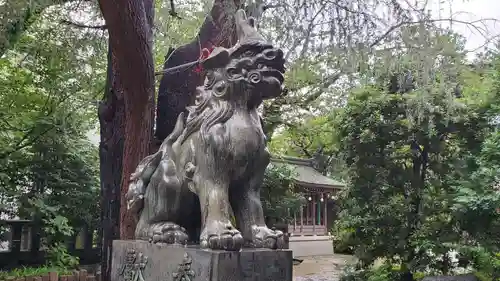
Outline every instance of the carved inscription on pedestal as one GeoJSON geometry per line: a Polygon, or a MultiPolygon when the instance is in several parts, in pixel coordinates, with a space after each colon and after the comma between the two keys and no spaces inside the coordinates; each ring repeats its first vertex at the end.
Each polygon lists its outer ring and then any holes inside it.
{"type": "Polygon", "coordinates": [[[252,255],[250,256],[246,256],[242,259],[240,264],[242,269],[243,277],[247,280],[256,280],[254,279],[265,281],[282,280],[286,277],[286,273],[284,268],[282,264],[280,264],[280,260],[274,260],[270,264],[268,260],[263,260],[259,258],[259,255],[252,255]]]}
{"type": "Polygon", "coordinates": [[[188,254],[189,253],[184,253],[184,257],[181,263],[182,264],[179,264],[177,272],[173,273],[173,281],[192,281],[195,275],[194,271],[191,269],[192,259],[188,254]]]}
{"type": "Polygon", "coordinates": [[[143,275],[143,271],[147,263],[147,257],[141,253],[137,253],[135,249],[128,249],[126,254],[125,261],[119,273],[120,276],[122,276],[124,281],[145,281],[143,275]]]}

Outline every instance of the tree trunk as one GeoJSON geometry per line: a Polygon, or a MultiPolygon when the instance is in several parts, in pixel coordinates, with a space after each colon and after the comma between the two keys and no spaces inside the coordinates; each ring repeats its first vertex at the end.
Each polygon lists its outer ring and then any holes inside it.
{"type": "Polygon", "coordinates": [[[152,49],[152,32],[153,4],[152,0],[100,0],[99,4],[108,29],[112,58],[112,66],[114,74],[114,86],[122,90],[125,118],[123,135],[124,141],[120,197],[120,239],[134,239],[135,222],[132,216],[126,210],[126,204],[125,195],[128,189],[129,178],[139,161],[149,153],[152,136],[152,111],[154,107],[154,67],[152,49]]]}
{"type": "Polygon", "coordinates": [[[422,202],[422,194],[425,187],[428,161],[428,143],[427,139],[423,138],[424,141],[417,142],[422,139],[415,136],[411,144],[411,149],[413,154],[412,165],[412,175],[410,187],[406,195],[409,205],[407,217],[408,228],[404,240],[406,244],[405,249],[407,253],[402,258],[403,260],[401,266],[401,281],[414,281],[410,266],[413,263],[416,256],[415,249],[412,245],[411,240],[413,235],[419,230],[421,222],[422,202]]]}
{"type": "MultiPolygon", "coordinates": [[[[209,15],[205,19],[196,38],[189,43],[173,50],[173,52],[168,52],[164,66],[165,69],[195,61],[200,57],[201,50],[204,48],[210,49],[215,46],[232,47],[237,41],[235,30],[234,14],[241,5],[240,0],[215,0],[209,15]]],[[[156,138],[159,144],[172,132],[179,114],[193,101],[196,87],[202,85],[205,76],[205,72],[199,72],[190,68],[183,71],[163,75],[159,87],[156,126],[156,138]]]]}
{"type": "Polygon", "coordinates": [[[99,107],[100,137],[101,138],[99,151],[100,157],[101,210],[101,228],[102,233],[101,264],[102,280],[110,281],[112,241],[119,238],[120,220],[120,187],[122,175],[122,166],[124,123],[124,103],[122,90],[118,89],[114,81],[114,76],[111,49],[109,45],[108,50],[108,60],[107,77],[105,91],[103,99],[99,107]]]}

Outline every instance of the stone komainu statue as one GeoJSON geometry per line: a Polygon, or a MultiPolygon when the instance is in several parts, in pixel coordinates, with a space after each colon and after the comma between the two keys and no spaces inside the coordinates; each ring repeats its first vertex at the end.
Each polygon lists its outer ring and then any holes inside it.
{"type": "Polygon", "coordinates": [[[137,239],[169,244],[178,243],[199,242],[202,248],[238,250],[244,247],[284,248],[284,233],[267,228],[260,199],[260,190],[265,170],[270,160],[260,118],[257,109],[264,99],[272,98],[281,94],[285,70],[283,52],[266,42],[256,29],[253,18],[247,19],[242,9],[236,13],[236,24],[239,41],[232,49],[216,48],[202,64],[207,71],[207,77],[204,86],[198,87],[195,103],[187,108],[189,113],[185,122],[183,113],[179,115],[174,131],[166,138],[157,152],[143,159],[132,176],[127,197],[129,210],[138,215],[138,223],[135,234],[137,239]],[[236,226],[231,222],[234,214],[236,226]]]}

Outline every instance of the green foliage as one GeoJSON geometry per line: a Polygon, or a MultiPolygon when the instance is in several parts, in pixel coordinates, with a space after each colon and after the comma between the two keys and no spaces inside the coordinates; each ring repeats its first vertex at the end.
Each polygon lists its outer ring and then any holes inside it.
{"type": "Polygon", "coordinates": [[[180,1],[175,4],[175,10],[183,20],[181,20],[170,15],[171,5],[171,1],[155,1],[155,33],[155,37],[154,52],[156,69],[162,69],[169,48],[177,48],[195,39],[203,22],[205,16],[210,10],[211,6],[211,2],[203,0],[201,4],[199,1],[180,1]]]}
{"type": "MultiPolygon", "coordinates": [[[[402,266],[402,272],[424,270],[430,267],[447,275],[452,267],[447,258],[447,253],[454,248],[453,244],[466,240],[456,229],[464,226],[455,216],[453,207],[460,197],[456,197],[457,184],[470,169],[468,162],[475,146],[481,143],[489,128],[487,117],[477,113],[477,108],[460,99],[449,100],[445,93],[435,93],[420,118],[412,119],[411,110],[419,96],[418,90],[404,94],[391,94],[376,86],[366,86],[352,95],[339,120],[338,133],[348,169],[350,181],[350,187],[346,198],[342,205],[341,217],[337,226],[346,243],[354,246],[354,252],[363,268],[369,268],[377,258],[383,258],[402,266]],[[454,110],[449,111],[448,102],[455,103],[454,110]]],[[[470,197],[470,202],[482,203],[470,197]]]]}
{"type": "Polygon", "coordinates": [[[303,158],[315,158],[321,161],[318,168],[321,173],[327,174],[337,179],[344,180],[346,177],[344,164],[340,156],[338,139],[331,137],[337,133],[334,127],[339,110],[333,110],[328,114],[306,119],[302,124],[295,124],[291,125],[283,132],[274,136],[269,144],[270,151],[275,155],[280,155],[293,156],[303,158]]]}
{"type": "Polygon", "coordinates": [[[96,149],[85,140],[81,140],[82,136],[69,128],[65,130],[50,132],[39,138],[38,142],[21,153],[16,153],[16,157],[9,157],[9,164],[4,171],[5,177],[3,184],[4,202],[17,202],[19,208],[16,213],[20,216],[29,218],[38,213],[43,213],[47,210],[42,208],[44,204],[53,208],[59,213],[69,220],[72,226],[85,224],[96,225],[99,214],[99,203],[97,199],[99,195],[97,156],[96,149]]]}
{"type": "Polygon", "coordinates": [[[29,202],[33,209],[33,211],[38,213],[42,218],[44,225],[44,233],[51,235],[56,235],[69,236],[73,234],[73,229],[68,225],[68,221],[66,217],[59,215],[60,208],[57,206],[52,206],[46,205],[44,201],[38,198],[36,199],[29,199],[29,202]]]}
{"type": "MultiPolygon", "coordinates": [[[[96,124],[96,100],[101,93],[104,85],[106,60],[104,55],[106,50],[101,30],[75,28],[69,24],[60,24],[69,18],[74,2],[60,7],[55,5],[71,1],[35,1],[29,4],[13,0],[6,7],[8,16],[0,21],[0,195],[0,212],[5,216],[39,220],[43,222],[43,231],[47,237],[42,244],[48,254],[48,263],[53,266],[72,267],[79,262],[69,254],[63,245],[73,233],[74,227],[84,224],[96,226],[99,218],[99,192],[97,147],[88,142],[86,135],[96,124]],[[19,27],[12,35],[4,30],[3,20],[19,27]]],[[[78,3],[78,10],[91,18],[95,11],[93,3],[78,3]]]]}
{"type": "Polygon", "coordinates": [[[278,166],[269,165],[266,171],[261,191],[261,196],[264,212],[264,213],[269,220],[274,223],[287,223],[292,219],[292,215],[299,210],[305,199],[299,194],[294,191],[292,183],[292,171],[284,166],[276,167],[278,166]]]}
{"type": "Polygon", "coordinates": [[[460,262],[462,263],[462,266],[470,266],[475,269],[475,275],[479,277],[481,281],[489,281],[498,280],[500,277],[500,252],[494,253],[489,249],[479,246],[474,247],[465,247],[461,248],[460,262]]]}
{"type": "Polygon", "coordinates": [[[42,218],[43,226],[44,226],[43,231],[48,238],[48,244],[46,249],[47,257],[47,264],[52,267],[73,268],[78,264],[78,258],[70,255],[67,250],[67,246],[63,242],[65,241],[74,234],[73,228],[69,224],[68,219],[60,214],[61,212],[59,206],[48,206],[42,199],[37,198],[35,199],[29,199],[29,202],[37,216],[42,218]]]}
{"type": "Polygon", "coordinates": [[[11,202],[15,202],[18,208],[17,215],[27,218],[41,219],[44,226],[44,232],[48,239],[47,243],[48,263],[54,266],[73,267],[78,261],[69,255],[62,243],[66,242],[74,233],[73,228],[81,225],[97,226],[99,218],[99,190],[97,164],[97,156],[94,148],[85,141],[76,139],[71,130],[65,130],[56,135],[47,133],[35,144],[12,163],[13,167],[17,166],[17,170],[7,171],[8,179],[3,199],[11,202]]]}
{"type": "Polygon", "coordinates": [[[464,67],[455,69],[457,77],[469,84],[462,84],[461,96],[450,98],[446,91],[434,91],[432,84],[403,94],[387,92],[386,79],[379,80],[377,84],[365,85],[352,94],[335,125],[336,133],[348,170],[350,184],[348,192],[342,202],[340,218],[337,222],[334,233],[337,239],[334,246],[338,248],[352,248],[359,261],[357,268],[346,274],[345,280],[400,280],[400,275],[413,273],[414,281],[426,275],[455,274],[455,269],[472,270],[485,281],[498,279],[497,254],[499,250],[500,214],[498,210],[500,195],[498,191],[498,176],[500,169],[500,134],[493,125],[498,115],[499,92],[497,61],[492,59],[489,67],[471,69],[464,67]],[[412,107],[420,101],[421,92],[428,91],[426,105],[420,108],[422,114],[415,115],[412,107]],[[384,260],[385,267],[374,267],[375,260],[384,260]],[[458,262],[454,261],[450,251],[458,251],[458,262]]]}
{"type": "Polygon", "coordinates": [[[312,157],[314,152],[323,147],[327,149],[326,153],[334,153],[338,145],[334,142],[335,140],[331,137],[334,133],[332,124],[334,119],[332,114],[325,116],[320,116],[308,119],[302,124],[292,126],[287,130],[281,134],[273,138],[269,145],[271,151],[278,155],[285,155],[301,157],[312,157]]]}
{"type": "Polygon", "coordinates": [[[14,269],[10,271],[0,271],[0,280],[4,280],[8,277],[26,277],[35,276],[33,277],[43,276],[47,275],[50,272],[58,272],[60,276],[61,275],[70,275],[72,271],[70,271],[65,268],[46,266],[48,267],[23,267],[14,269]]]}
{"type": "Polygon", "coordinates": [[[499,210],[500,202],[500,195],[498,181],[498,176],[500,169],[500,132],[494,131],[485,140],[480,151],[473,164],[474,169],[468,178],[462,180],[456,190],[456,195],[453,206],[454,214],[459,221],[463,229],[467,231],[478,243],[495,251],[500,251],[500,238],[495,239],[491,239],[493,234],[500,232],[500,214],[499,210]]]}
{"type": "Polygon", "coordinates": [[[70,254],[68,252],[67,246],[64,244],[59,242],[53,244],[48,248],[46,252],[47,256],[47,262],[49,266],[64,268],[75,268],[79,263],[78,257],[73,256],[70,254]]]}
{"type": "Polygon", "coordinates": [[[339,224],[336,224],[330,233],[334,233],[334,237],[332,240],[333,245],[334,253],[342,254],[346,254],[353,255],[354,247],[352,235],[355,233],[355,229],[351,228],[346,228],[339,224]]]}
{"type": "MultiPolygon", "coordinates": [[[[98,206],[94,197],[98,194],[97,167],[97,149],[86,140],[86,133],[93,128],[96,121],[95,98],[102,93],[104,82],[104,46],[100,44],[101,31],[74,28],[60,23],[63,18],[69,14],[73,6],[58,7],[54,9],[54,5],[66,1],[35,1],[28,6],[20,1],[9,1],[6,12],[12,15],[4,20],[16,20],[27,9],[40,9],[40,13],[31,24],[29,29],[23,30],[16,41],[0,59],[0,187],[2,211],[11,216],[18,215],[29,218],[32,212],[29,200],[39,199],[49,206],[57,206],[71,224],[95,221],[98,206]],[[75,206],[82,206],[79,211],[75,206]]],[[[78,9],[92,16],[92,4],[81,4],[78,9]]]]}
{"type": "MultiPolygon", "coordinates": [[[[361,270],[357,270],[353,267],[347,267],[344,272],[339,281],[393,281],[402,280],[402,275],[401,268],[392,264],[388,262],[385,262],[380,265],[372,267],[368,269],[361,270]]],[[[424,274],[417,272],[412,275],[415,280],[420,280],[424,278],[424,274]]]]}

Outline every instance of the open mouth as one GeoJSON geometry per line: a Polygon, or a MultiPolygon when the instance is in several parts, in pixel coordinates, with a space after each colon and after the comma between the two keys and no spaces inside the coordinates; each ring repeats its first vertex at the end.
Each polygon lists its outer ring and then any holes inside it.
{"type": "Polygon", "coordinates": [[[261,73],[264,77],[270,77],[268,76],[275,77],[281,83],[285,82],[284,81],[284,73],[285,71],[284,60],[279,57],[270,60],[267,58],[264,60],[259,60],[262,62],[257,64],[257,67],[261,73]]]}
{"type": "Polygon", "coordinates": [[[277,79],[280,83],[283,83],[284,81],[284,76],[283,72],[276,68],[267,66],[263,66],[265,67],[260,68],[260,72],[262,73],[264,77],[273,77],[277,79]]]}
{"type": "Polygon", "coordinates": [[[264,75],[265,76],[271,76],[277,78],[282,84],[284,80],[285,62],[282,50],[274,48],[267,48],[262,51],[260,58],[257,60],[259,61],[258,68],[260,68],[264,75]]]}
{"type": "Polygon", "coordinates": [[[257,70],[265,77],[273,77],[277,79],[279,83],[283,83],[284,81],[285,64],[284,55],[282,49],[276,48],[269,44],[265,44],[258,42],[251,44],[244,44],[233,50],[232,56],[237,57],[242,57],[253,58],[254,62],[253,63],[257,65],[257,70]]]}

